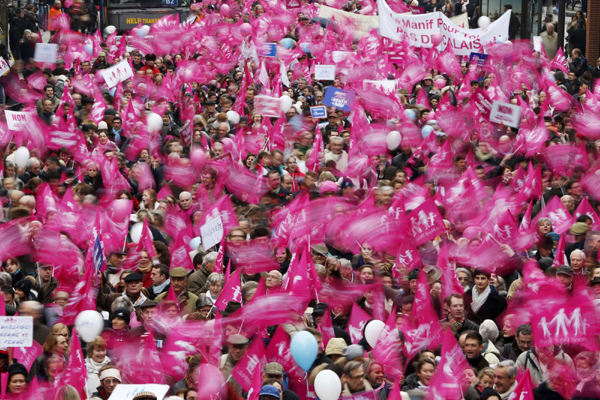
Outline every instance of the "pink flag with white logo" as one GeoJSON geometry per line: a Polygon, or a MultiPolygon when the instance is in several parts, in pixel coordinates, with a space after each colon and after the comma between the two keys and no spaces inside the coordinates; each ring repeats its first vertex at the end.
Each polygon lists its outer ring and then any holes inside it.
{"type": "Polygon", "coordinates": [[[15,347],[13,353],[13,359],[22,364],[29,370],[31,366],[38,356],[39,356],[43,353],[43,349],[41,345],[34,340],[31,347],[15,347]]]}
{"type": "Polygon", "coordinates": [[[411,212],[408,216],[411,222],[413,243],[418,246],[430,240],[443,233],[446,229],[441,215],[433,199],[429,199],[411,212]]]}
{"type": "Polygon", "coordinates": [[[467,388],[463,386],[462,378],[464,371],[470,367],[463,352],[457,342],[453,334],[451,329],[447,329],[444,338],[441,351],[441,360],[430,383],[430,389],[425,399],[430,400],[442,399],[449,400],[459,400],[463,398],[463,393],[467,388]]]}
{"type": "Polygon", "coordinates": [[[519,381],[511,397],[512,398],[520,400],[534,400],[532,384],[530,373],[529,369],[527,369],[519,381]]]}
{"type": "Polygon", "coordinates": [[[357,344],[363,337],[363,331],[364,327],[368,321],[373,318],[360,307],[355,303],[353,303],[351,312],[347,326],[346,330],[350,336],[352,343],[357,344]]]}
{"type": "Polygon", "coordinates": [[[575,220],[563,204],[558,196],[554,196],[551,201],[547,203],[545,208],[539,212],[532,222],[533,226],[536,225],[538,220],[543,217],[549,217],[552,223],[552,230],[558,234],[562,234],[569,230],[575,221],[575,220]]]}
{"type": "Polygon", "coordinates": [[[244,355],[235,366],[231,372],[232,377],[234,378],[245,391],[249,391],[252,387],[252,377],[256,375],[262,376],[264,367],[266,364],[265,350],[262,337],[256,336],[252,341],[244,355]]]}
{"type": "Polygon", "coordinates": [[[64,375],[59,380],[61,384],[67,384],[73,386],[77,391],[81,395],[85,398],[85,391],[84,391],[87,380],[87,371],[81,347],[79,338],[74,327],[71,338],[71,342],[69,358],[64,375]]]}
{"type": "Polygon", "coordinates": [[[557,267],[561,265],[570,265],[566,257],[565,250],[565,234],[561,234],[556,250],[555,257],[552,266],[557,267]]]}
{"type": "Polygon", "coordinates": [[[580,203],[575,212],[575,218],[579,218],[580,215],[586,215],[592,219],[592,224],[591,229],[596,231],[600,231],[600,218],[594,210],[585,196],[580,203]]]}
{"type": "Polygon", "coordinates": [[[565,73],[567,75],[569,71],[569,67],[564,53],[562,47],[559,46],[559,48],[552,62],[551,67],[553,69],[559,69],[565,73]]]}
{"type": "Polygon", "coordinates": [[[216,301],[214,305],[217,309],[221,311],[225,310],[226,306],[229,301],[241,302],[241,289],[240,274],[239,269],[236,269],[231,275],[227,281],[222,291],[216,301]]]}
{"type": "Polygon", "coordinates": [[[294,360],[291,353],[290,346],[290,342],[291,340],[289,335],[281,325],[276,330],[266,349],[265,354],[267,362],[276,362],[282,365],[283,369],[287,372],[291,380],[297,382],[301,382],[304,378],[304,372],[294,360]]]}
{"type": "Polygon", "coordinates": [[[152,239],[152,234],[149,228],[148,222],[148,218],[145,218],[143,224],[141,236],[137,246],[136,251],[140,252],[143,250],[147,251],[149,257],[152,258],[156,255],[152,239]]]}
{"type": "Polygon", "coordinates": [[[182,267],[189,271],[194,270],[194,266],[192,261],[189,255],[189,248],[187,242],[186,243],[187,238],[184,231],[177,236],[177,240],[173,246],[170,264],[171,268],[182,267]]]}
{"type": "Polygon", "coordinates": [[[416,268],[421,267],[421,256],[419,252],[415,246],[414,246],[409,238],[405,238],[402,242],[402,245],[401,245],[397,255],[395,265],[392,271],[393,277],[397,279],[401,279],[405,275],[406,275],[416,268]]]}

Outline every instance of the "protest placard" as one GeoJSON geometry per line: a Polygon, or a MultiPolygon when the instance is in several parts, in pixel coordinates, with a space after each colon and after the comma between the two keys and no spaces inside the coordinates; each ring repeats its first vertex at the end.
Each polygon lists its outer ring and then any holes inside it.
{"type": "Polygon", "coordinates": [[[19,131],[27,126],[30,119],[30,112],[20,112],[5,110],[8,128],[11,130],[19,131]]]}
{"type": "Polygon", "coordinates": [[[277,44],[275,43],[264,43],[261,48],[260,53],[261,56],[268,57],[276,57],[277,55],[277,44]]]}
{"type": "Polygon", "coordinates": [[[165,396],[169,389],[169,385],[151,384],[142,384],[138,385],[124,384],[118,384],[115,388],[108,400],[132,400],[135,395],[142,392],[150,392],[156,395],[157,400],[162,400],[165,396]]]}
{"type": "Polygon", "coordinates": [[[109,88],[115,87],[118,83],[130,78],[133,77],[133,72],[129,63],[127,60],[125,60],[107,69],[102,70],[102,74],[109,88]]]}
{"type": "Polygon", "coordinates": [[[328,81],[336,79],[335,78],[335,65],[316,65],[315,68],[315,79],[318,80],[328,81]]]}
{"type": "Polygon", "coordinates": [[[7,61],[2,57],[0,57],[0,76],[2,76],[10,70],[10,67],[7,61]]]}
{"type": "Polygon", "coordinates": [[[472,52],[469,56],[469,62],[474,63],[475,63],[480,67],[484,66],[487,61],[489,57],[489,55],[481,53],[472,52]]]}
{"type": "Polygon", "coordinates": [[[314,106],[310,107],[311,113],[311,117],[314,118],[320,119],[325,118],[327,118],[327,111],[325,106],[324,105],[320,105],[318,106],[314,106]]]}
{"type": "Polygon", "coordinates": [[[33,317],[29,316],[4,316],[0,318],[0,348],[17,347],[31,347],[33,340],[33,317]]]}
{"type": "Polygon", "coordinates": [[[350,90],[344,90],[332,87],[327,87],[324,97],[323,104],[330,107],[335,107],[342,110],[350,112],[352,111],[352,107],[356,96],[355,92],[350,90]]]}
{"type": "Polygon", "coordinates": [[[220,242],[222,238],[224,233],[224,229],[222,221],[220,216],[209,221],[200,228],[202,240],[202,244],[205,250],[209,249],[220,242]]]}
{"type": "Polygon", "coordinates": [[[518,128],[520,120],[521,108],[520,106],[502,102],[494,100],[492,106],[489,119],[491,122],[500,123],[513,128],[518,128]]]}
{"type": "Polygon", "coordinates": [[[35,47],[34,56],[34,61],[42,63],[55,63],[57,58],[58,44],[52,43],[36,43],[35,47]]]}

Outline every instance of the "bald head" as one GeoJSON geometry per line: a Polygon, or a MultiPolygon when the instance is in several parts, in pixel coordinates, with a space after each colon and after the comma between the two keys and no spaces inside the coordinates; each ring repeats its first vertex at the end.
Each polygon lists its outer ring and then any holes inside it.
{"type": "Polygon", "coordinates": [[[546,25],[546,29],[548,34],[553,34],[554,32],[554,25],[551,23],[547,23],[546,25]]]}

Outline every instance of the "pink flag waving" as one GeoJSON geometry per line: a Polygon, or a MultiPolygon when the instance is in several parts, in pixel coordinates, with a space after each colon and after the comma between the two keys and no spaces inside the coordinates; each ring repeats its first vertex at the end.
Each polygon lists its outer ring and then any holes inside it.
{"type": "Polygon", "coordinates": [[[586,197],[583,197],[579,205],[575,211],[575,218],[579,218],[580,215],[586,215],[592,219],[592,224],[591,228],[596,231],[600,231],[600,218],[594,210],[586,197]]]}
{"type": "Polygon", "coordinates": [[[247,391],[252,388],[252,377],[256,375],[262,376],[262,371],[266,363],[264,344],[262,337],[256,336],[252,341],[245,354],[234,367],[231,374],[243,389],[247,391]]]}
{"type": "Polygon", "coordinates": [[[433,199],[429,199],[411,212],[408,216],[410,219],[412,230],[413,243],[418,246],[429,240],[431,240],[442,233],[446,230],[442,217],[433,199]]]}
{"type": "Polygon", "coordinates": [[[298,382],[304,379],[304,372],[294,360],[291,353],[290,346],[290,337],[283,327],[279,326],[268,345],[265,353],[267,362],[276,362],[282,365],[283,369],[287,372],[291,380],[298,382]]]}
{"type": "Polygon", "coordinates": [[[527,369],[519,381],[516,388],[511,396],[519,400],[534,400],[532,383],[529,369],[527,369]]]}
{"type": "Polygon", "coordinates": [[[569,71],[569,67],[565,56],[562,47],[559,46],[559,48],[552,62],[551,67],[554,69],[559,69],[565,73],[567,75],[569,71]]]}
{"type": "Polygon", "coordinates": [[[229,301],[242,302],[241,293],[240,270],[236,269],[227,281],[223,289],[214,305],[219,310],[224,311],[229,301]]]}
{"type": "Polygon", "coordinates": [[[565,234],[562,234],[560,237],[558,245],[557,244],[556,254],[552,266],[557,267],[561,265],[570,265],[570,264],[566,257],[565,252],[565,234]]]}
{"type": "Polygon", "coordinates": [[[553,198],[539,214],[532,220],[534,226],[536,225],[538,220],[543,217],[547,217],[551,219],[553,231],[559,234],[563,234],[570,229],[571,225],[575,222],[573,217],[565,207],[558,196],[554,196],[553,198]]]}
{"type": "Polygon", "coordinates": [[[441,351],[441,360],[430,383],[430,390],[425,400],[433,400],[442,398],[446,400],[461,400],[466,387],[463,387],[462,378],[464,371],[470,367],[464,355],[453,334],[451,329],[447,329],[444,338],[441,351]]]}
{"type": "Polygon", "coordinates": [[[139,253],[140,251],[145,250],[150,258],[153,258],[156,254],[153,243],[152,238],[152,234],[149,228],[149,223],[148,218],[145,218],[143,224],[141,236],[136,249],[139,253]]]}
{"type": "Polygon", "coordinates": [[[87,377],[87,371],[81,347],[79,338],[74,327],[72,334],[68,365],[63,377],[60,379],[61,383],[70,385],[74,387],[80,395],[85,396],[84,390],[86,385],[87,377]]]}
{"type": "Polygon", "coordinates": [[[86,264],[85,273],[81,280],[75,287],[66,305],[63,310],[63,315],[59,321],[68,326],[74,324],[76,316],[81,312],[87,310],[96,310],[96,297],[97,289],[93,286],[94,274],[94,268],[92,264],[86,264]]]}
{"type": "Polygon", "coordinates": [[[13,354],[13,359],[15,359],[21,364],[22,364],[29,370],[31,366],[38,356],[39,356],[43,353],[43,349],[41,345],[34,340],[31,347],[15,347],[13,354]]]}
{"type": "Polygon", "coordinates": [[[181,232],[177,237],[177,239],[173,247],[172,251],[170,264],[171,268],[182,267],[189,271],[194,270],[194,266],[192,261],[189,255],[189,248],[186,241],[187,237],[186,232],[181,232]]]}
{"type": "Polygon", "coordinates": [[[346,330],[350,336],[353,343],[358,343],[363,337],[363,331],[364,327],[368,321],[373,318],[368,314],[360,307],[355,303],[353,303],[351,312],[346,330]]]}

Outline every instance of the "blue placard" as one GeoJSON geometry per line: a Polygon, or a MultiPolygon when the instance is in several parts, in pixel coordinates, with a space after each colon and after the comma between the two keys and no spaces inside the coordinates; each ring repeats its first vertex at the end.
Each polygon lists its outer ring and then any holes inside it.
{"type": "Polygon", "coordinates": [[[348,90],[344,90],[332,87],[328,87],[325,93],[323,102],[326,106],[333,107],[346,111],[351,112],[353,104],[355,100],[356,95],[354,91],[348,90]]]}
{"type": "Polygon", "coordinates": [[[180,5],[179,4],[178,0],[162,0],[162,4],[165,6],[172,6],[176,7],[180,5]]]}
{"type": "Polygon", "coordinates": [[[486,63],[489,57],[489,55],[487,54],[477,53],[471,52],[469,58],[469,62],[474,63],[472,62],[477,62],[477,66],[481,67],[486,63]]]}
{"type": "Polygon", "coordinates": [[[316,106],[310,107],[311,113],[311,117],[314,118],[318,119],[327,118],[327,113],[326,106],[322,105],[318,105],[320,106],[316,106]]]}
{"type": "Polygon", "coordinates": [[[277,55],[277,44],[275,43],[264,43],[262,48],[261,51],[261,56],[268,57],[276,57],[277,55]]]}

